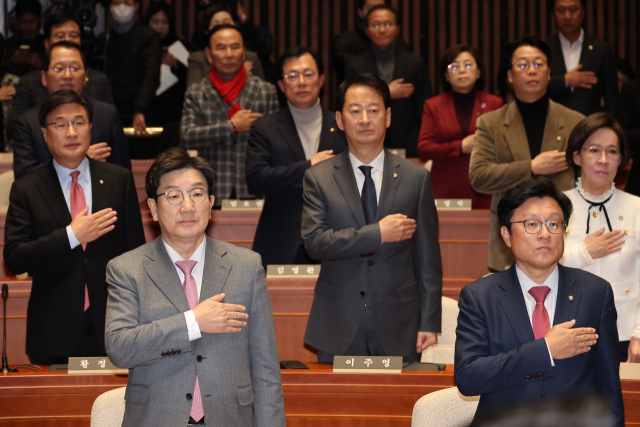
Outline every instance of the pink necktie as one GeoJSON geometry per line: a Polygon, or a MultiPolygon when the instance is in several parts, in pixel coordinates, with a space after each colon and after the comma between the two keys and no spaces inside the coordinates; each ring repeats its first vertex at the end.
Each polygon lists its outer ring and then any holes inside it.
{"type": "Polygon", "coordinates": [[[530,289],[529,292],[534,298],[536,302],[532,317],[532,323],[535,340],[539,339],[545,336],[551,328],[548,313],[545,307],[544,303],[547,296],[551,290],[548,286],[538,286],[530,289]]]}
{"type": "MultiPolygon", "coordinates": [[[[70,174],[72,178],[72,181],[70,189],[70,211],[72,219],[85,208],[86,202],[84,192],[82,186],[78,182],[79,171],[75,171],[70,174]]],[[[86,283],[85,286],[85,291],[84,312],[88,309],[90,305],[88,290],[86,283]]],[[[82,243],[83,252],[86,249],[87,243],[82,243]]]]}
{"type": "MultiPolygon", "coordinates": [[[[194,309],[198,305],[199,299],[196,283],[191,273],[197,262],[195,261],[177,261],[176,264],[185,275],[185,279],[183,287],[190,309],[194,309]]],[[[195,387],[193,395],[193,401],[190,415],[195,421],[199,421],[204,415],[203,407],[200,390],[198,377],[196,377],[195,387]]]]}

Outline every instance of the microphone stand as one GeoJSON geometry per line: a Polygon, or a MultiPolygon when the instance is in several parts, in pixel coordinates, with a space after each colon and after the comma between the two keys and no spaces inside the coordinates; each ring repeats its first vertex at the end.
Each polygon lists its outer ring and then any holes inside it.
{"type": "Polygon", "coordinates": [[[9,369],[9,365],[7,360],[6,347],[6,303],[8,296],[8,285],[3,283],[2,288],[3,310],[3,344],[2,361],[2,365],[1,372],[3,373],[18,372],[17,369],[9,369]]]}

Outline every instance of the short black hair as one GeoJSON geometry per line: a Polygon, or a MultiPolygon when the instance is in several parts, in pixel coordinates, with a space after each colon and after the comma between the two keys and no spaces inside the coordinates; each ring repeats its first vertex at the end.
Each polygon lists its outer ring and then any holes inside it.
{"type": "MultiPolygon", "coordinates": [[[[552,14],[554,10],[557,0],[548,0],[548,10],[551,11],[552,14]]],[[[580,3],[583,11],[586,11],[586,0],[579,0],[580,3]]]]}
{"type": "Polygon", "coordinates": [[[566,153],[566,159],[569,167],[578,173],[582,169],[575,162],[573,158],[575,152],[579,152],[583,147],[588,138],[592,136],[597,130],[605,128],[610,129],[617,135],[619,144],[621,161],[618,170],[622,169],[626,164],[630,155],[630,151],[626,133],[617,120],[612,116],[604,112],[599,112],[583,118],[573,129],[569,137],[566,153]]]}
{"type": "Polygon", "coordinates": [[[62,47],[70,49],[76,49],[80,54],[84,69],[88,68],[87,67],[87,62],[86,57],[81,47],[76,43],[67,40],[63,40],[55,43],[51,45],[46,49],[41,61],[41,70],[46,72],[49,68],[51,60],[51,54],[53,50],[58,47],[62,47]]]}
{"type": "Polygon", "coordinates": [[[194,169],[202,173],[207,182],[207,190],[208,196],[212,195],[217,176],[215,170],[207,161],[200,157],[191,157],[187,151],[181,148],[175,147],[171,147],[159,155],[149,169],[145,178],[145,188],[148,198],[157,200],[157,193],[160,186],[162,177],[166,174],[179,170],[188,169],[194,169]]]}
{"type": "Polygon", "coordinates": [[[387,10],[393,13],[395,17],[396,21],[396,25],[401,26],[400,17],[396,9],[391,6],[386,4],[381,4],[383,5],[377,5],[371,8],[367,13],[364,18],[364,25],[366,28],[369,24],[369,18],[371,14],[375,11],[380,10],[387,10]]]}
{"type": "Polygon", "coordinates": [[[39,0],[20,0],[16,2],[14,10],[16,17],[19,18],[26,14],[26,13],[30,13],[36,16],[41,16],[42,10],[42,6],[39,0]]]}
{"type": "Polygon", "coordinates": [[[93,123],[93,106],[84,98],[71,89],[61,89],[48,96],[43,103],[40,108],[38,117],[41,127],[46,128],[47,116],[57,108],[62,105],[69,104],[77,104],[84,108],[87,114],[87,118],[90,123],[93,123]]]}
{"type": "Polygon", "coordinates": [[[80,35],[82,35],[81,26],[72,14],[64,11],[60,11],[49,17],[45,23],[44,28],[44,33],[45,39],[49,39],[51,36],[53,26],[58,26],[70,21],[72,21],[78,25],[80,35]]]}
{"type": "Polygon", "coordinates": [[[447,91],[451,89],[451,85],[444,77],[447,73],[449,64],[453,62],[457,56],[464,52],[468,52],[474,59],[477,65],[480,75],[480,77],[476,80],[475,85],[476,89],[480,90],[484,89],[485,81],[484,69],[482,59],[478,52],[471,46],[463,44],[458,44],[451,47],[445,51],[440,61],[439,68],[439,77],[442,82],[443,89],[447,91]]]}
{"type": "Polygon", "coordinates": [[[143,21],[143,25],[149,26],[149,21],[155,14],[159,12],[163,12],[167,18],[169,25],[169,30],[166,37],[167,39],[171,40],[176,38],[175,27],[175,20],[173,7],[164,1],[152,1],[149,5],[145,13],[143,21]]]}
{"type": "Polygon", "coordinates": [[[565,223],[568,223],[573,207],[571,201],[563,192],[559,190],[551,180],[543,176],[537,176],[529,180],[525,181],[508,190],[498,204],[497,215],[500,226],[506,226],[510,233],[511,231],[510,224],[514,211],[521,206],[528,200],[532,198],[538,198],[549,197],[555,200],[560,207],[563,213],[565,223]]]}
{"type": "Polygon", "coordinates": [[[352,86],[366,86],[376,91],[383,99],[383,104],[385,111],[390,105],[390,91],[388,85],[383,80],[378,77],[368,73],[360,73],[344,81],[338,88],[337,99],[338,107],[338,111],[342,111],[344,107],[347,90],[352,86]]]}
{"type": "Polygon", "coordinates": [[[206,46],[210,47],[211,43],[211,39],[214,34],[219,31],[226,29],[232,29],[238,32],[240,35],[244,46],[244,39],[242,34],[240,30],[237,26],[229,24],[221,24],[215,26],[210,30],[208,31],[207,36],[207,42],[206,46]]]}
{"type": "Polygon", "coordinates": [[[507,57],[512,67],[513,62],[513,57],[516,51],[519,47],[526,46],[531,46],[538,49],[543,52],[546,57],[547,63],[549,63],[551,59],[551,52],[548,44],[535,35],[526,35],[521,39],[509,44],[508,47],[508,55],[507,57]]]}
{"type": "Polygon", "coordinates": [[[288,50],[278,58],[277,66],[278,74],[278,80],[282,80],[284,73],[284,65],[287,60],[293,58],[298,58],[306,54],[311,55],[315,62],[319,75],[324,75],[324,70],[322,60],[316,51],[312,49],[304,47],[295,47],[288,50]]]}

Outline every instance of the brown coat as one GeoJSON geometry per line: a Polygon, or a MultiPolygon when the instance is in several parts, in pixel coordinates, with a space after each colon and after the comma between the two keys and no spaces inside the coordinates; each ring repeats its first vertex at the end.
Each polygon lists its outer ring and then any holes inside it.
{"type": "MultiPolygon", "coordinates": [[[[489,245],[489,267],[496,270],[506,270],[514,261],[513,255],[502,239],[497,217],[497,207],[505,192],[519,183],[532,178],[531,165],[531,156],[523,121],[516,102],[513,101],[499,109],[480,116],[477,121],[476,139],[471,155],[469,173],[471,185],[475,191],[492,194],[489,245]]],[[[542,152],[555,150],[566,151],[569,136],[573,128],[584,116],[580,113],[549,100],[549,106],[541,150],[542,152]]],[[[568,170],[547,176],[563,191],[573,188],[575,179],[574,171],[568,170]]]]}

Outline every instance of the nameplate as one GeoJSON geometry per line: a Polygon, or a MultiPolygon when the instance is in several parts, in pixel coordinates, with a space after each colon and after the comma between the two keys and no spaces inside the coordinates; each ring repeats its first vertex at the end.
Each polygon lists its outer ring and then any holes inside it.
{"type": "Polygon", "coordinates": [[[314,264],[310,265],[267,265],[267,278],[318,278],[320,270],[320,264],[314,264]]]}
{"type": "Polygon", "coordinates": [[[402,372],[403,361],[401,356],[334,356],[333,373],[385,373],[398,374],[402,372]]]}
{"type": "Polygon", "coordinates": [[[457,210],[468,211],[472,209],[472,203],[471,199],[435,199],[435,203],[437,210],[457,210]]]}
{"type": "Polygon", "coordinates": [[[392,149],[388,149],[389,152],[400,157],[405,158],[406,158],[406,149],[398,149],[394,148],[392,149]]]}
{"type": "Polygon", "coordinates": [[[163,127],[146,127],[146,135],[139,134],[135,131],[133,127],[123,127],[123,131],[126,137],[133,138],[151,136],[160,136],[163,131],[163,127]]]}
{"type": "Polygon", "coordinates": [[[68,363],[68,374],[98,374],[102,373],[119,374],[127,374],[129,369],[121,369],[113,365],[107,357],[70,357],[68,363]]]}
{"type": "Polygon", "coordinates": [[[620,363],[620,367],[619,374],[621,380],[640,380],[640,364],[636,363],[620,363]]]}
{"type": "Polygon", "coordinates": [[[227,210],[231,211],[235,210],[250,211],[263,210],[264,200],[260,199],[255,200],[251,200],[223,199],[221,205],[221,210],[227,210]]]}

